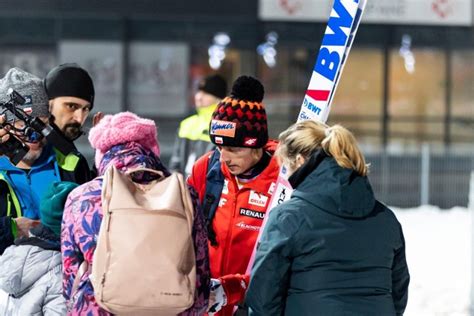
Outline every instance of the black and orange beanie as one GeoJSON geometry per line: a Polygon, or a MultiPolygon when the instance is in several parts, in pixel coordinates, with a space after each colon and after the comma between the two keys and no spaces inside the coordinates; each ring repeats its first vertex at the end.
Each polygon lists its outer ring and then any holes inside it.
{"type": "Polygon", "coordinates": [[[233,84],[231,94],[223,99],[218,105],[212,116],[209,129],[211,141],[218,146],[258,148],[264,147],[268,140],[268,136],[267,115],[263,104],[264,90],[263,85],[255,78],[248,76],[240,76],[233,84]]]}

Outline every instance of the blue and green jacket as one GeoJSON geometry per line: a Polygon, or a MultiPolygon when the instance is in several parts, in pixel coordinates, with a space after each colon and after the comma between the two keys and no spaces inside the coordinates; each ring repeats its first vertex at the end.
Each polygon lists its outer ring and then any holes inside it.
{"type": "Polygon", "coordinates": [[[90,170],[84,157],[78,153],[75,153],[65,156],[51,146],[46,146],[41,155],[30,170],[24,170],[15,166],[4,156],[0,158],[0,254],[2,254],[6,247],[10,246],[13,242],[16,232],[16,227],[11,219],[22,216],[33,219],[39,219],[39,204],[45,190],[50,183],[56,181],[69,181],[81,184],[90,180],[90,170]]]}

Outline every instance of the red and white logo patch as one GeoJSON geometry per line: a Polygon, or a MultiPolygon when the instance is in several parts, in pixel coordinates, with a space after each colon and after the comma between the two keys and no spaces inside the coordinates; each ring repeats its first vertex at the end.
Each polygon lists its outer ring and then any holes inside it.
{"type": "Polygon", "coordinates": [[[452,13],[453,10],[452,5],[449,0],[436,0],[432,2],[432,8],[435,13],[441,18],[445,18],[452,13]]]}
{"type": "Polygon", "coordinates": [[[248,203],[256,206],[265,207],[267,203],[268,197],[262,194],[258,193],[253,190],[251,190],[249,198],[248,203]]]}
{"type": "Polygon", "coordinates": [[[249,146],[255,146],[257,142],[257,138],[253,137],[246,137],[244,140],[244,145],[249,146]]]}
{"type": "Polygon", "coordinates": [[[215,139],[214,139],[216,144],[223,144],[223,138],[221,137],[215,137],[215,139]]]}
{"type": "Polygon", "coordinates": [[[290,15],[292,15],[296,13],[297,11],[301,10],[302,6],[301,2],[299,1],[281,0],[279,0],[279,3],[280,7],[290,15]]]}

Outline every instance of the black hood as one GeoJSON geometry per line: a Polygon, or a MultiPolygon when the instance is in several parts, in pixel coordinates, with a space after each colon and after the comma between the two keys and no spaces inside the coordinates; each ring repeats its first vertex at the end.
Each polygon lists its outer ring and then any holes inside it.
{"type": "Polygon", "coordinates": [[[290,177],[290,181],[295,188],[292,197],[296,197],[307,201],[318,208],[324,211],[341,217],[360,218],[365,217],[373,211],[375,203],[374,195],[370,184],[367,177],[359,175],[353,170],[340,167],[333,158],[328,156],[322,151],[316,151],[311,158],[290,177]]]}

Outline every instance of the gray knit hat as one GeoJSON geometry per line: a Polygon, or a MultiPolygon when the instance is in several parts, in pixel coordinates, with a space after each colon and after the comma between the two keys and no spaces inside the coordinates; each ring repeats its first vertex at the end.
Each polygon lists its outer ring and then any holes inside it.
{"type": "MultiPolygon", "coordinates": [[[[10,100],[9,96],[7,94],[9,88],[12,88],[25,98],[26,102],[20,107],[27,113],[34,117],[43,116],[49,116],[49,111],[48,98],[44,89],[43,83],[41,79],[21,69],[15,67],[10,69],[2,79],[0,79],[0,102],[6,102],[10,100]]],[[[7,110],[6,115],[7,122],[11,120],[15,117],[7,110]]]]}

